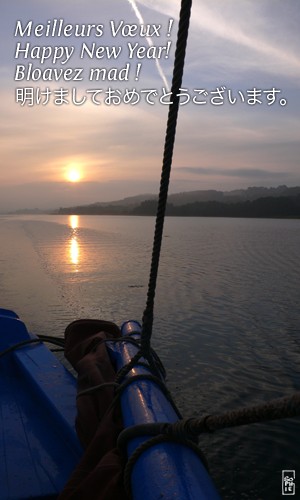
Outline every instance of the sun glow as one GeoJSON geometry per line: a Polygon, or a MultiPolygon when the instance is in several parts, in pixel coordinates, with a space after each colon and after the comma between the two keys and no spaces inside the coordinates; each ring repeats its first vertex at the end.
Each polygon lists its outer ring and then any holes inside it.
{"type": "Polygon", "coordinates": [[[67,179],[71,182],[76,182],[80,181],[81,177],[81,175],[78,169],[72,168],[74,169],[69,170],[67,175],[67,179]]]}
{"type": "Polygon", "coordinates": [[[65,172],[65,177],[67,181],[74,183],[79,182],[82,178],[82,174],[80,166],[77,164],[73,163],[68,165],[67,166],[65,172]]]}

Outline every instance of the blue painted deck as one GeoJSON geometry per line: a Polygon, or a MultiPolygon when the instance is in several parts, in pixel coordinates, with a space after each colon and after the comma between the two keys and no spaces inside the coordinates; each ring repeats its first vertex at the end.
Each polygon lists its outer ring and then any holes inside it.
{"type": "MultiPolygon", "coordinates": [[[[43,344],[39,343],[22,347],[0,357],[0,500],[19,500],[31,498],[56,498],[82,455],[82,450],[76,434],[74,426],[76,411],[76,380],[43,344]]],[[[27,331],[26,326],[13,312],[0,309],[0,352],[21,341],[35,337],[27,331]]]]}

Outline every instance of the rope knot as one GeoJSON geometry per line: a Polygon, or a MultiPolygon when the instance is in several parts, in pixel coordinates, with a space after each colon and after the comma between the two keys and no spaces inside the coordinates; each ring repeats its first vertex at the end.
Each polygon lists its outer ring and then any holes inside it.
{"type": "Polygon", "coordinates": [[[194,419],[192,418],[188,418],[186,419],[182,419],[175,422],[171,424],[166,424],[163,430],[166,435],[177,438],[181,440],[189,440],[198,443],[197,434],[193,429],[191,424],[194,419]]]}

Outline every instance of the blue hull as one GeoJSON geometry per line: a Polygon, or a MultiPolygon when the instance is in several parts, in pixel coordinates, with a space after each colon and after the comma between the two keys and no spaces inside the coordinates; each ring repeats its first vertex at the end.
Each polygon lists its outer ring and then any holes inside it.
{"type": "MultiPolygon", "coordinates": [[[[44,499],[57,498],[83,455],[83,451],[77,437],[74,425],[76,414],[76,380],[42,342],[38,342],[15,349],[0,356],[0,500],[44,499]]],[[[132,495],[134,500],[153,500],[158,498],[188,500],[218,500],[219,496],[209,475],[199,456],[189,447],[173,442],[163,442],[151,447],[140,456],[133,467],[131,478],[132,495]]],[[[149,380],[136,380],[123,391],[121,397],[121,405],[124,428],[146,423],[167,422],[174,422],[178,420],[178,415],[157,384],[149,380]]],[[[0,309],[0,353],[21,342],[38,338],[27,331],[26,327],[16,314],[11,311],[0,309]]],[[[111,361],[117,370],[124,366],[136,353],[137,347],[127,342],[108,342],[107,347],[111,361]]],[[[130,334],[138,340],[140,327],[135,321],[123,324],[122,335],[130,334]]],[[[127,453],[129,457],[140,444],[150,437],[143,436],[129,440],[127,447],[127,453]]],[[[127,376],[149,373],[145,367],[137,366],[127,376]]]]}
{"type": "MultiPolygon", "coordinates": [[[[71,473],[82,455],[82,449],[78,440],[74,426],[76,411],[76,381],[44,344],[36,343],[9,352],[0,358],[0,500],[11,500],[55,498],[63,488],[71,473]]],[[[13,312],[0,309],[0,353],[17,343],[34,338],[27,330],[25,325],[13,312]]]]}

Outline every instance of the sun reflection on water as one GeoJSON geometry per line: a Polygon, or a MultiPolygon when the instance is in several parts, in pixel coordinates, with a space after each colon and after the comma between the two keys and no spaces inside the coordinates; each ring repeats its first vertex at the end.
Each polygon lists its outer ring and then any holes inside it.
{"type": "Polygon", "coordinates": [[[79,246],[76,237],[72,237],[71,239],[70,246],[70,259],[71,263],[76,265],[79,264],[79,246]]]}
{"type": "Polygon", "coordinates": [[[80,247],[78,239],[78,237],[79,217],[76,215],[70,215],[69,218],[68,222],[71,229],[72,230],[71,235],[69,242],[69,261],[72,266],[73,266],[73,270],[74,272],[78,272],[79,271],[78,266],[80,262],[80,247]]]}
{"type": "Polygon", "coordinates": [[[70,227],[74,230],[77,230],[79,225],[79,216],[77,215],[70,215],[69,218],[69,223],[70,227]]]}

